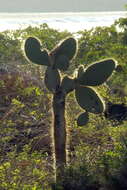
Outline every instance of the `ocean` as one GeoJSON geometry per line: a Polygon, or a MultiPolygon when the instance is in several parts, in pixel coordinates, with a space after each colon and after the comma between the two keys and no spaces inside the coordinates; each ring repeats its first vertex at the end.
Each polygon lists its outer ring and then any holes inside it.
{"type": "Polygon", "coordinates": [[[49,27],[51,27],[57,29],[61,31],[67,30],[71,32],[76,32],[80,30],[89,29],[90,29],[97,26],[109,26],[114,23],[114,21],[120,18],[121,17],[126,17],[127,13],[124,11],[121,12],[119,11],[117,12],[73,12],[53,13],[0,13],[0,31],[11,30],[21,29],[25,28],[29,26],[36,26],[40,25],[44,23],[47,23],[49,27]]]}

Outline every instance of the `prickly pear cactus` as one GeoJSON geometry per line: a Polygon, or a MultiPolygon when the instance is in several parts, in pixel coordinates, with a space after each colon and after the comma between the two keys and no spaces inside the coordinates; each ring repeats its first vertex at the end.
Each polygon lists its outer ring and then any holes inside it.
{"type": "Polygon", "coordinates": [[[65,101],[66,95],[74,90],[76,99],[79,106],[83,109],[83,113],[81,113],[77,119],[77,124],[81,126],[86,125],[89,120],[89,112],[96,114],[102,113],[105,109],[104,103],[99,95],[93,87],[103,84],[111,75],[116,66],[116,61],[113,59],[108,59],[102,60],[93,64],[86,68],[85,69],[83,64],[79,67],[73,79],[65,75],[62,79],[60,72],[65,71],[68,69],[71,62],[77,51],[77,43],[75,39],[71,37],[66,39],[62,42],[50,52],[46,50],[41,50],[41,45],[39,40],[33,37],[29,37],[25,42],[25,46],[24,48],[27,59],[31,62],[41,65],[47,66],[44,80],[46,86],[51,93],[53,93],[53,111],[54,115],[53,138],[54,150],[55,154],[55,158],[54,163],[55,161],[56,180],[62,178],[62,174],[66,163],[66,131],[65,108],[65,101]]]}
{"type": "Polygon", "coordinates": [[[31,62],[41,65],[51,66],[50,65],[49,58],[47,50],[45,50],[41,51],[41,45],[38,39],[31,37],[29,37],[25,42],[25,50],[24,48],[26,56],[31,62]]]}
{"type": "Polygon", "coordinates": [[[107,59],[103,60],[99,62],[97,62],[91,65],[87,68],[85,72],[82,73],[80,77],[78,77],[78,80],[81,85],[88,86],[97,86],[102,84],[111,76],[112,72],[115,68],[115,64],[116,65],[114,60],[112,59],[107,59]]]}
{"type": "Polygon", "coordinates": [[[66,163],[66,129],[65,110],[65,99],[67,94],[72,91],[75,87],[75,83],[73,79],[66,76],[62,79],[61,78],[60,71],[66,71],[69,67],[72,59],[75,55],[77,50],[77,44],[75,39],[71,37],[67,39],[62,42],[50,52],[46,50],[41,50],[41,46],[40,42],[37,38],[31,37],[30,37],[25,41],[24,48],[26,57],[29,61],[34,63],[37,64],[47,66],[47,68],[45,74],[44,81],[47,88],[53,95],[53,102],[52,104],[54,116],[53,115],[54,120],[53,133],[53,140],[55,156],[54,162],[56,174],[56,181],[61,179],[62,177],[64,167],[66,163]]]}
{"type": "Polygon", "coordinates": [[[89,120],[89,116],[88,112],[83,112],[85,113],[81,113],[79,116],[77,120],[77,124],[80,126],[83,126],[87,124],[89,120]]]}
{"type": "MultiPolygon", "coordinates": [[[[28,60],[36,64],[48,66],[45,74],[45,82],[47,89],[53,93],[60,87],[61,81],[59,70],[62,71],[66,71],[69,67],[71,59],[73,58],[76,52],[77,47],[76,46],[76,40],[73,38],[72,37],[65,40],[61,43],[49,53],[48,52],[47,50],[41,50],[41,46],[40,42],[37,38],[31,37],[29,37],[25,42],[25,49],[24,47],[26,57],[28,60]]],[[[66,89],[65,83],[64,81],[64,85],[66,89]]],[[[64,80],[65,82],[65,79],[64,80]]]]}
{"type": "MultiPolygon", "coordinates": [[[[112,73],[115,69],[117,64],[115,60],[113,59],[105,59],[90,65],[89,67],[85,68],[82,66],[79,67],[76,79],[75,92],[75,96],[78,103],[80,107],[86,111],[88,115],[88,112],[92,113],[97,114],[104,112],[105,108],[105,105],[103,101],[99,95],[96,91],[94,87],[102,84],[107,80],[108,80],[112,73]]],[[[83,125],[83,116],[81,115],[80,114],[77,120],[78,125],[81,126],[83,125]]],[[[88,119],[84,119],[84,125],[87,123],[88,119]]],[[[88,118],[85,114],[84,118],[88,118]]]]}

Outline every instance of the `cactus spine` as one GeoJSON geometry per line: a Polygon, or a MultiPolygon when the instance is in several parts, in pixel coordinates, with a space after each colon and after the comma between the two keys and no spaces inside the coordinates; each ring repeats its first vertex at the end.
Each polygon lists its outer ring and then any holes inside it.
{"type": "Polygon", "coordinates": [[[53,135],[55,157],[54,161],[55,165],[56,183],[60,180],[64,171],[64,167],[66,164],[66,131],[65,108],[65,100],[68,93],[75,90],[76,99],[79,105],[84,111],[82,114],[80,114],[77,120],[77,124],[81,126],[85,125],[89,121],[89,116],[88,112],[97,114],[103,112],[105,108],[103,101],[93,87],[89,86],[95,86],[100,85],[106,81],[110,76],[115,68],[116,64],[115,60],[111,59],[107,59],[93,64],[85,69],[82,65],[78,70],[77,74],[74,79],[67,76],[61,79],[59,70],[62,71],[66,71],[68,68],[73,57],[75,56],[77,48],[77,44],[75,39],[71,37],[65,40],[61,43],[49,53],[45,50],[41,51],[40,47],[41,47],[39,40],[30,36],[25,42],[25,54],[28,60],[34,62],[32,63],[48,66],[45,75],[45,84],[48,89],[53,95],[53,104],[52,102],[54,116],[53,135]]]}

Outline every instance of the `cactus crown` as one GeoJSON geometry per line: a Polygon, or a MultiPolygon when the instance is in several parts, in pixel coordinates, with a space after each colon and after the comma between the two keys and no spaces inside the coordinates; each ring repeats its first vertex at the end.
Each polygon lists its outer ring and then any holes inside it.
{"type": "Polygon", "coordinates": [[[47,67],[45,74],[45,79],[44,79],[46,87],[49,88],[47,89],[53,93],[61,89],[63,93],[67,94],[72,91],[75,90],[75,96],[77,101],[79,105],[85,112],[80,115],[79,116],[77,120],[78,125],[84,125],[89,121],[88,112],[98,114],[104,111],[105,107],[103,101],[93,87],[103,84],[111,75],[116,66],[116,61],[113,59],[105,59],[95,63],[91,65],[85,69],[83,65],[80,66],[76,75],[75,78],[70,78],[66,75],[62,80],[60,75],[60,71],[65,71],[69,68],[70,62],[76,54],[77,50],[77,43],[75,39],[71,37],[66,39],[50,52],[46,50],[41,50],[41,46],[40,42],[37,38],[31,37],[29,37],[25,42],[25,47],[24,47],[26,58],[27,56],[28,60],[36,64],[48,66],[47,67]]]}

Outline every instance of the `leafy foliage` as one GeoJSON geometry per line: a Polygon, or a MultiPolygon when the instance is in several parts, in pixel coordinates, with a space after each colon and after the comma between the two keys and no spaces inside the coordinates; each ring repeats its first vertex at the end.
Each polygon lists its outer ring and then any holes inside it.
{"type": "MultiPolygon", "coordinates": [[[[51,50],[55,46],[62,40],[73,35],[68,32],[60,32],[50,28],[45,24],[38,27],[31,27],[21,30],[1,32],[0,35],[0,189],[11,190],[11,189],[36,190],[42,189],[47,190],[51,189],[52,176],[51,169],[52,162],[51,157],[51,152],[49,130],[49,126],[52,121],[51,116],[51,96],[45,88],[43,82],[45,69],[40,69],[40,65],[31,65],[27,63],[20,49],[22,43],[28,36],[36,36],[42,43],[42,49],[47,49],[51,50]]],[[[74,98],[74,94],[70,93],[67,98],[67,119],[69,135],[70,147],[67,147],[71,165],[71,169],[67,168],[65,173],[64,184],[71,188],[75,186],[75,190],[82,189],[84,184],[88,187],[97,189],[102,188],[113,190],[127,188],[125,176],[126,176],[127,133],[126,122],[125,120],[117,125],[112,121],[100,114],[95,116],[91,113],[89,114],[90,120],[88,124],[84,127],[78,127],[75,121],[75,116],[82,112],[74,98]]],[[[74,69],[79,65],[87,66],[92,62],[109,57],[113,57],[123,69],[119,72],[115,72],[112,78],[105,84],[100,87],[96,87],[106,103],[111,102],[114,104],[127,104],[127,89],[126,85],[127,67],[127,59],[126,26],[127,18],[122,18],[110,27],[99,27],[86,31],[80,31],[78,40],[79,46],[77,57],[73,59],[74,64],[69,66],[69,71],[64,71],[66,80],[66,73],[72,74],[74,69]],[[117,27],[121,27],[118,32],[117,27]]],[[[69,81],[67,91],[72,87],[71,78],[67,79],[69,81]]],[[[64,80],[63,85],[67,82],[64,80]]],[[[59,186],[58,189],[63,188],[59,186]]]]}

